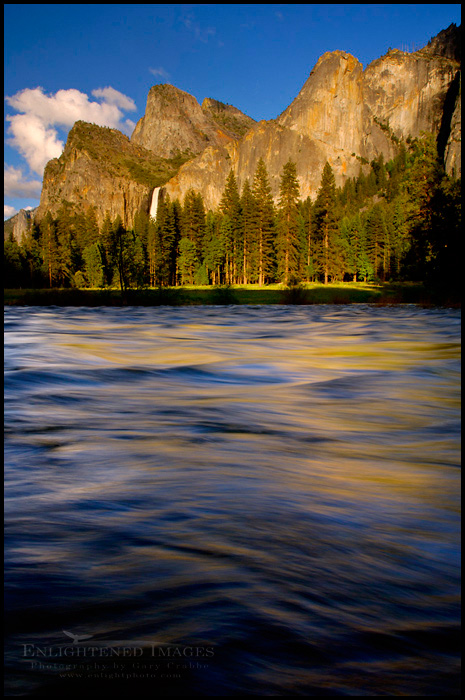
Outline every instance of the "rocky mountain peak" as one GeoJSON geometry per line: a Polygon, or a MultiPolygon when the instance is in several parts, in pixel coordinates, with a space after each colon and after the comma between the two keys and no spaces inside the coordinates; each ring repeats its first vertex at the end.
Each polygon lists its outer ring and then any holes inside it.
{"type": "Polygon", "coordinates": [[[334,51],[323,54],[318,61],[298,95],[288,108],[278,118],[278,124],[287,127],[337,148],[359,153],[361,136],[360,129],[363,107],[362,84],[363,67],[359,61],[350,54],[343,51],[334,51]]]}
{"type": "Polygon", "coordinates": [[[429,53],[439,55],[458,62],[461,63],[461,28],[452,23],[448,28],[443,30],[435,37],[430,40],[424,50],[428,51],[429,53]]]}
{"type": "Polygon", "coordinates": [[[296,164],[301,196],[313,198],[318,190],[324,165],[329,162],[334,172],[337,185],[341,185],[381,154],[388,160],[396,155],[401,140],[431,131],[437,138],[438,150],[448,171],[460,176],[461,143],[460,72],[460,29],[452,24],[420,50],[410,53],[393,49],[364,68],[355,57],[343,50],[330,51],[320,57],[294,101],[274,120],[256,122],[236,108],[212,98],[205,98],[200,105],[195,97],[170,84],[155,85],[149,90],[145,114],[138,122],[130,139],[117,130],[77,122],[71,130],[62,156],[49,162],[45,170],[41,202],[36,214],[36,221],[47,211],[56,212],[65,200],[82,212],[94,206],[100,223],[107,210],[113,218],[118,214],[128,226],[141,208],[148,212],[153,190],[162,186],[169,196],[182,200],[191,187],[202,194],[206,208],[218,207],[228,174],[232,168],[240,187],[253,177],[261,157],[267,167],[273,196],[277,199],[282,168],[290,157],[296,164]]]}
{"type": "Polygon", "coordinates": [[[195,97],[169,84],[153,86],[149,91],[145,114],[138,122],[131,137],[131,142],[140,145],[162,157],[171,158],[180,153],[195,155],[200,153],[209,146],[220,146],[239,137],[255,122],[235,108],[210,98],[205,99],[201,107],[195,97]]]}

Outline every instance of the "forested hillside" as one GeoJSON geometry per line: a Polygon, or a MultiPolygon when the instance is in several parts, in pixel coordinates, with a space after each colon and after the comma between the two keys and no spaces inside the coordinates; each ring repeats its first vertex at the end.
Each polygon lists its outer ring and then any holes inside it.
{"type": "Polygon", "coordinates": [[[289,160],[283,168],[278,203],[273,202],[265,163],[261,159],[251,182],[246,180],[241,192],[231,170],[218,211],[206,211],[201,192],[189,191],[182,202],[164,197],[159,202],[156,222],[142,211],[137,214],[131,230],[124,229],[120,217],[112,221],[108,215],[99,228],[95,211],[80,213],[64,204],[55,218],[48,213],[38,226],[33,224],[19,245],[12,237],[5,244],[5,287],[96,287],[115,286],[122,289],[193,284],[263,284],[278,282],[288,285],[303,282],[419,280],[449,288],[459,285],[460,180],[446,174],[437,154],[435,138],[430,133],[400,144],[399,155],[385,163],[382,155],[371,162],[370,172],[347,180],[343,188],[336,188],[333,171],[327,162],[323,170],[319,191],[314,201],[301,199],[295,163],[289,160]]]}

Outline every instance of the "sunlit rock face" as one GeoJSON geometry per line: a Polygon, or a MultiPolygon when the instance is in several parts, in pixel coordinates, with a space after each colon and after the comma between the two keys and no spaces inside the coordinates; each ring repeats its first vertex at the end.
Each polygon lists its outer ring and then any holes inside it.
{"type": "Polygon", "coordinates": [[[199,154],[209,146],[222,146],[243,134],[243,125],[247,128],[255,122],[235,108],[207,98],[201,107],[195,97],[171,85],[154,85],[149,92],[145,114],[138,122],[131,137],[131,141],[146,148],[163,157],[170,158],[182,153],[199,154]]]}
{"type": "Polygon", "coordinates": [[[316,64],[295,100],[275,120],[255,122],[234,107],[208,98],[200,105],[194,97],[172,85],[158,85],[150,88],[145,115],[138,123],[130,140],[115,130],[106,130],[101,139],[110,145],[102,149],[99,139],[91,134],[79,139],[79,129],[73,126],[63,155],[49,163],[45,171],[41,201],[36,219],[49,210],[55,214],[65,199],[79,208],[95,207],[100,224],[108,210],[112,218],[119,214],[125,225],[130,226],[138,209],[150,213],[153,188],[159,186],[172,198],[182,201],[190,188],[202,193],[207,210],[218,208],[229,171],[234,171],[240,188],[248,180],[252,182],[259,160],[263,158],[267,168],[273,195],[277,202],[283,165],[290,159],[296,163],[301,197],[316,197],[325,161],[333,167],[337,186],[343,186],[347,178],[357,177],[361,168],[368,172],[372,160],[382,154],[386,161],[397,155],[399,139],[418,136],[425,130],[438,136],[438,148],[448,173],[460,176],[461,114],[459,28],[451,25],[422,49],[411,54],[394,49],[364,68],[356,58],[342,50],[325,53],[316,64]],[[154,163],[149,159],[172,158],[181,154],[192,156],[178,171],[178,165],[154,163]]]}
{"type": "Polygon", "coordinates": [[[420,51],[409,55],[399,51],[392,51],[370,64],[364,74],[364,97],[372,118],[390,127],[394,135],[399,138],[416,137],[423,131],[430,131],[437,134],[441,126],[444,105],[449,88],[459,68],[454,61],[440,56],[432,56],[428,53],[420,51]]]}
{"type": "Polygon", "coordinates": [[[11,233],[19,245],[22,241],[24,236],[30,227],[35,211],[36,210],[30,210],[20,209],[15,215],[8,220],[4,222],[4,240],[7,240],[11,233]]]}
{"type": "Polygon", "coordinates": [[[152,188],[133,169],[138,163],[140,167],[153,166],[150,153],[138,146],[131,144],[128,138],[116,129],[110,129],[83,122],[77,122],[69,134],[63,154],[59,158],[50,160],[45,168],[40,203],[35,216],[36,221],[40,221],[49,210],[55,217],[64,202],[69,202],[78,212],[87,212],[91,207],[95,210],[98,223],[102,224],[107,211],[112,219],[119,215],[126,227],[132,226],[135,213],[141,209],[148,210],[152,188]]]}
{"type": "Polygon", "coordinates": [[[222,194],[223,187],[233,162],[227,149],[222,147],[218,148],[207,147],[201,155],[185,163],[178,172],[162,189],[168,194],[171,200],[177,199],[182,202],[188,191],[192,188],[201,193],[207,209],[215,209],[219,204],[222,194]]]}
{"type": "Polygon", "coordinates": [[[356,58],[342,51],[335,51],[330,53],[326,53],[320,58],[300,92],[293,102],[277,119],[279,124],[311,138],[345,151],[360,153],[363,139],[363,67],[356,58]]]}
{"type": "Polygon", "coordinates": [[[444,161],[448,172],[460,173],[460,93],[456,88],[460,67],[456,52],[448,48],[459,30],[451,28],[436,38],[424,49],[411,54],[395,50],[370,64],[365,70],[358,60],[344,51],[325,53],[318,61],[299,94],[287,109],[275,120],[257,123],[238,142],[227,144],[225,148],[210,149],[184,165],[174,179],[166,184],[166,192],[181,199],[191,187],[202,192],[207,208],[215,208],[219,203],[228,173],[233,170],[241,187],[246,179],[252,180],[260,157],[264,159],[269,174],[273,195],[277,201],[283,164],[290,158],[296,163],[301,196],[314,198],[319,188],[324,163],[328,161],[333,169],[337,185],[342,186],[347,178],[357,176],[361,167],[382,154],[387,161],[398,153],[398,140],[419,136],[424,130],[442,136],[444,161]]]}

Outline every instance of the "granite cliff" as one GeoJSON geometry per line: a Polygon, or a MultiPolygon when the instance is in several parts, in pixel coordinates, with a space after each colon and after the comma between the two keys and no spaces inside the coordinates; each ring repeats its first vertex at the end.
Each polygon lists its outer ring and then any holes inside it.
{"type": "Polygon", "coordinates": [[[48,163],[44,175],[42,195],[35,219],[40,220],[48,209],[55,214],[64,200],[80,208],[96,207],[99,223],[108,211],[113,218],[119,213],[126,226],[131,226],[136,212],[141,209],[149,212],[153,189],[161,186],[172,197],[182,200],[190,187],[201,192],[207,208],[217,208],[229,171],[233,170],[240,186],[253,178],[259,159],[263,157],[269,174],[273,195],[277,198],[282,168],[289,158],[296,162],[302,197],[314,197],[318,189],[324,164],[328,160],[334,171],[337,185],[342,185],[347,177],[356,177],[362,167],[381,154],[388,160],[396,154],[400,140],[418,136],[423,131],[433,132],[437,137],[439,151],[448,172],[460,173],[461,94],[460,89],[460,29],[452,25],[419,51],[408,53],[394,49],[364,68],[356,58],[342,50],[325,53],[318,61],[296,98],[275,120],[255,122],[234,107],[208,98],[200,105],[194,97],[170,85],[156,85],[149,91],[145,116],[138,122],[130,140],[118,131],[79,122],[72,129],[62,156],[48,163]]]}
{"type": "Polygon", "coordinates": [[[239,138],[255,122],[235,108],[212,99],[206,98],[201,106],[193,96],[171,85],[155,85],[149,90],[145,114],[138,122],[131,137],[131,142],[144,147],[165,158],[171,158],[183,152],[192,156],[200,153],[208,146],[221,146],[239,138]]]}
{"type": "Polygon", "coordinates": [[[408,53],[394,49],[370,64],[365,70],[357,59],[344,51],[328,52],[320,58],[295,100],[276,120],[258,123],[237,143],[207,148],[201,155],[185,164],[164,188],[170,196],[182,199],[190,187],[202,191],[207,207],[214,208],[218,205],[227,175],[232,168],[241,187],[246,179],[252,180],[259,157],[263,157],[267,167],[274,196],[278,195],[282,166],[290,156],[296,163],[302,197],[316,196],[324,164],[327,159],[335,172],[337,185],[342,185],[347,177],[358,176],[361,165],[382,154],[387,161],[397,153],[399,140],[418,136],[424,131],[432,132],[438,139],[438,148],[448,172],[460,173],[460,57],[459,30],[452,25],[419,51],[408,53]]]}
{"type": "Polygon", "coordinates": [[[36,213],[36,209],[29,210],[21,209],[17,213],[7,220],[4,225],[4,239],[5,241],[9,239],[10,235],[20,244],[22,242],[24,234],[28,231],[36,213]]]}
{"type": "Polygon", "coordinates": [[[54,216],[65,201],[80,209],[95,208],[99,225],[103,222],[106,212],[113,218],[120,215],[125,226],[131,226],[136,212],[141,209],[148,209],[153,187],[165,183],[178,169],[182,159],[165,159],[132,142],[118,130],[94,125],[80,121],[75,123],[69,134],[65,148],[61,156],[48,162],[44,172],[43,185],[40,202],[35,218],[38,222],[49,210],[54,216]]]}
{"type": "Polygon", "coordinates": [[[50,160],[45,169],[40,204],[35,213],[35,221],[40,221],[49,210],[55,216],[63,202],[67,202],[79,209],[95,208],[99,225],[108,212],[113,219],[119,214],[125,226],[130,227],[133,223],[136,212],[142,209],[149,211],[153,189],[167,182],[177,171],[182,163],[200,153],[210,144],[217,146],[237,141],[254,121],[232,106],[206,98],[201,107],[195,98],[170,85],[159,85],[150,89],[145,116],[138,123],[130,139],[117,130],[77,121],[69,134],[65,148],[60,158],[50,160]]]}

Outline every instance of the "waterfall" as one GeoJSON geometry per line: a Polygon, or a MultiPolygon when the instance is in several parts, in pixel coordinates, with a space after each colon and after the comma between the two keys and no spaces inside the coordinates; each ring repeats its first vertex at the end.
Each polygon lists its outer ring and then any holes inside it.
{"type": "Polygon", "coordinates": [[[149,214],[152,219],[156,220],[157,214],[158,204],[161,194],[161,187],[158,187],[153,190],[151,203],[150,210],[149,214]]]}

